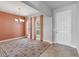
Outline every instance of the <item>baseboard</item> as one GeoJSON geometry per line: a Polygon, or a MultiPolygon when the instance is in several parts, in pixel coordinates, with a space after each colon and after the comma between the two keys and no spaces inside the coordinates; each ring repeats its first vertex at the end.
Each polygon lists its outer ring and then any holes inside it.
{"type": "Polygon", "coordinates": [[[77,49],[78,48],[74,45],[70,45],[64,44],[58,42],[54,42],[52,43],[56,43],[68,46],[72,47],[77,49]]]}
{"type": "Polygon", "coordinates": [[[51,45],[52,43],[52,41],[47,40],[43,40],[50,43],[51,45]]]}
{"type": "MultiPolygon", "coordinates": [[[[77,49],[78,55],[79,53],[79,48],[76,48],[78,47],[73,45],[61,44],[64,45],[69,46],[77,49]]],[[[52,43],[56,43],[60,44],[62,43],[54,42],[52,43]]]]}
{"type": "Polygon", "coordinates": [[[13,40],[18,39],[25,38],[27,36],[22,36],[20,37],[12,38],[4,40],[1,40],[0,42],[4,42],[13,40]]]}
{"type": "Polygon", "coordinates": [[[79,55],[79,48],[77,48],[78,53],[79,55]]]}

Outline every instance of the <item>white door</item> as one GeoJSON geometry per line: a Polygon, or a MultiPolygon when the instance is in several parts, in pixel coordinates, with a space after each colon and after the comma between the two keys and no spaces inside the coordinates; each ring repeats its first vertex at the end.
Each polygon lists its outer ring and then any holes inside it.
{"type": "Polygon", "coordinates": [[[72,11],[73,10],[65,10],[67,11],[56,12],[55,17],[55,42],[57,43],[69,45],[71,44],[71,19],[72,13],[71,15],[72,11]]]}

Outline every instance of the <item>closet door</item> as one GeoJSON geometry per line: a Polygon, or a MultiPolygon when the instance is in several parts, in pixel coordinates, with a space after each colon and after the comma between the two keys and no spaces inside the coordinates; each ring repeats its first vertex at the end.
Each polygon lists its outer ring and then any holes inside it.
{"type": "Polygon", "coordinates": [[[64,10],[66,11],[61,11],[56,13],[55,24],[55,41],[58,43],[69,45],[71,45],[71,20],[72,14],[72,10],[64,10]]]}

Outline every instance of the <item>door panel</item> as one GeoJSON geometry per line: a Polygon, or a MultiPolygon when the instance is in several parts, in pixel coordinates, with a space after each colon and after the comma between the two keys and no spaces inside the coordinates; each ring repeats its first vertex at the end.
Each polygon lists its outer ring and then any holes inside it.
{"type": "Polygon", "coordinates": [[[71,18],[72,14],[71,16],[72,10],[65,10],[67,11],[57,12],[55,16],[56,16],[55,21],[55,39],[57,43],[59,43],[69,45],[71,44],[71,18]]]}

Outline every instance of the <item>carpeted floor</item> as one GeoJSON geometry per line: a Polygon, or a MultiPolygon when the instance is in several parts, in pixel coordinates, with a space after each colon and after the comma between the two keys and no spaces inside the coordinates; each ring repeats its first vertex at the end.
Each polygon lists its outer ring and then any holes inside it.
{"type": "Polygon", "coordinates": [[[12,41],[2,42],[0,42],[0,57],[37,57],[41,55],[39,54],[41,54],[51,45],[47,42],[41,42],[37,40],[31,40],[33,41],[26,39],[28,38],[24,38],[24,39],[10,40],[12,41]]]}

